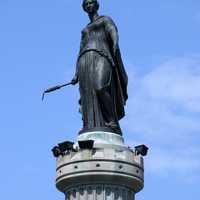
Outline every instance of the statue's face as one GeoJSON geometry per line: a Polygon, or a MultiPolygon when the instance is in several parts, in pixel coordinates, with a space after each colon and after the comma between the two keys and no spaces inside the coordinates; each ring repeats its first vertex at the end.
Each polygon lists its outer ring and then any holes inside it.
{"type": "Polygon", "coordinates": [[[85,10],[87,13],[93,13],[97,11],[97,7],[96,2],[95,0],[86,0],[84,4],[85,10]]]}

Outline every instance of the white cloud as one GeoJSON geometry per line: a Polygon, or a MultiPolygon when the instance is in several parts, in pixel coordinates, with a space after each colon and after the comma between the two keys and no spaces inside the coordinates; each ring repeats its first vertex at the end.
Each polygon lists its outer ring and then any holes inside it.
{"type": "Polygon", "coordinates": [[[152,151],[152,155],[148,156],[146,160],[146,172],[155,174],[160,175],[163,177],[173,176],[176,177],[177,175],[186,181],[197,180],[199,180],[200,176],[199,172],[200,166],[200,158],[199,160],[200,153],[200,149],[198,149],[190,147],[186,147],[185,149],[173,150],[169,152],[169,150],[157,149],[152,151]]]}
{"type": "MultiPolygon", "coordinates": [[[[122,124],[126,137],[134,141],[141,141],[149,146],[152,150],[147,159],[146,167],[148,168],[150,172],[162,175],[172,172],[183,177],[186,176],[192,177],[192,173],[195,173],[195,171],[200,170],[200,148],[198,147],[200,144],[199,138],[200,130],[200,56],[197,55],[188,57],[178,58],[165,62],[159,66],[152,68],[152,71],[141,76],[137,75],[135,72],[131,72],[129,76],[129,98],[126,111],[127,115],[122,124]],[[187,173],[189,169],[191,173],[187,173]]],[[[131,71],[134,68],[127,68],[131,71]]]]}
{"type": "Polygon", "coordinates": [[[193,112],[200,112],[200,104],[198,103],[200,99],[200,92],[198,92],[200,89],[200,58],[196,57],[188,58],[177,59],[168,62],[160,66],[150,73],[151,74],[146,75],[142,81],[142,84],[146,92],[153,98],[162,100],[162,99],[170,101],[174,101],[174,103],[178,103],[179,105],[184,107],[193,112]]]}

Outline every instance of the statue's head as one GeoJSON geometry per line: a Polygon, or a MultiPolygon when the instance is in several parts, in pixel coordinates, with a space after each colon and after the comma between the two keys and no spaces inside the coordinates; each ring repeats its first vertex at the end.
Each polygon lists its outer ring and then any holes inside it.
{"type": "Polygon", "coordinates": [[[83,0],[82,6],[85,12],[89,13],[93,13],[98,11],[99,7],[99,5],[98,0],[83,0]]]}

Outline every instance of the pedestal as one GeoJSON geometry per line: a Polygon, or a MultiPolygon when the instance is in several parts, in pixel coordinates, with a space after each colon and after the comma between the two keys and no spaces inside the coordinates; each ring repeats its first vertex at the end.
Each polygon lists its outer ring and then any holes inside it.
{"type": "Polygon", "coordinates": [[[78,141],[91,139],[95,140],[93,149],[80,149],[76,143],[75,147],[77,152],[70,151],[63,156],[59,156],[57,159],[56,176],[56,185],[57,189],[66,195],[66,200],[134,200],[135,193],[139,192],[143,187],[144,177],[143,162],[143,158],[125,145],[122,137],[115,134],[103,132],[96,132],[92,133],[87,133],[79,136],[78,141]]]}

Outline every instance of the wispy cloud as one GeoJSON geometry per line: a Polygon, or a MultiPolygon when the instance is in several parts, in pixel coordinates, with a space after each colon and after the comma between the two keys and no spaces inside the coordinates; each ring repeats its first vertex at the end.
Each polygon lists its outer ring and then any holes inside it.
{"type": "Polygon", "coordinates": [[[147,160],[146,167],[150,172],[162,175],[172,171],[178,175],[188,174],[188,168],[192,172],[190,175],[196,170],[200,170],[200,140],[199,142],[200,127],[200,56],[196,55],[195,56],[185,57],[173,59],[165,62],[159,66],[155,66],[150,73],[140,76],[133,72],[129,76],[130,81],[129,86],[129,101],[127,107],[127,117],[122,123],[129,139],[133,141],[132,143],[139,141],[150,146],[150,154],[147,160]]]}
{"type": "Polygon", "coordinates": [[[187,182],[190,181],[198,181],[200,177],[199,173],[200,167],[200,161],[199,157],[200,153],[200,150],[195,147],[190,147],[186,146],[185,148],[177,149],[172,148],[168,149],[159,148],[157,149],[152,150],[152,154],[146,159],[146,173],[149,173],[164,177],[173,176],[174,178],[177,177],[181,178],[182,180],[187,182]]]}

